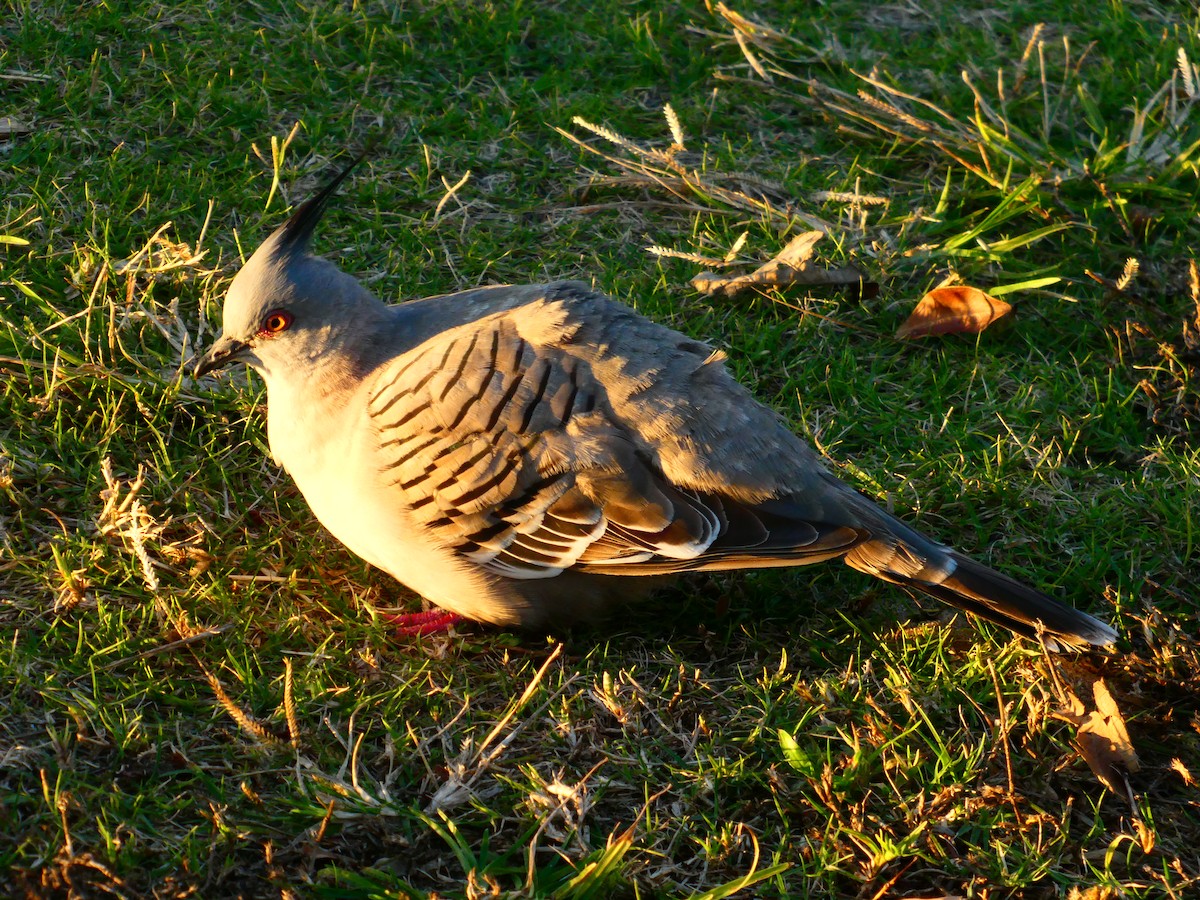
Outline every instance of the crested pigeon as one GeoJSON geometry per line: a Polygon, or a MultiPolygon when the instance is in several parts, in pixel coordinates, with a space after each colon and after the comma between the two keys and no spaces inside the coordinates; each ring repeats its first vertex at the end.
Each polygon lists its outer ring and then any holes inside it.
{"type": "Polygon", "coordinates": [[[388,306],[338,267],[308,251],[315,226],[352,163],[270,235],[235,276],[224,303],[222,333],[195,365],[196,378],[235,361],[248,364],[264,378],[268,394],[268,438],[273,457],[290,473],[318,519],[348,548],[448,613],[418,618],[442,624],[461,617],[502,626],[549,627],[592,618],[674,573],[799,565],[840,558],[855,569],[935,598],[1028,636],[1042,634],[1050,645],[1105,646],[1117,640],[1115,629],[918,532],[833,476],[815,453],[727,372],[721,352],[658,323],[580,282],[485,287],[388,306]]]}

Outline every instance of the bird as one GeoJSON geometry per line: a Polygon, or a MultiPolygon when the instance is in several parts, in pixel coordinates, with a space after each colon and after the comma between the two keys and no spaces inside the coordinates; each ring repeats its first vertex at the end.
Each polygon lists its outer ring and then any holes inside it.
{"type": "Polygon", "coordinates": [[[854,569],[949,604],[1057,649],[1107,647],[1119,638],[1113,627],[919,532],[835,476],[816,452],[729,373],[723,351],[650,319],[581,281],[489,286],[386,305],[350,274],[310,250],[314,230],[356,158],[265,239],[232,279],[223,304],[221,333],[193,365],[196,379],[232,363],[246,363],[262,377],[267,391],[267,432],[271,455],[292,477],[317,519],[349,550],[428,600],[434,610],[395,618],[403,633],[426,634],[465,619],[506,628],[559,628],[596,620],[681,573],[792,566],[839,559],[854,569]]]}

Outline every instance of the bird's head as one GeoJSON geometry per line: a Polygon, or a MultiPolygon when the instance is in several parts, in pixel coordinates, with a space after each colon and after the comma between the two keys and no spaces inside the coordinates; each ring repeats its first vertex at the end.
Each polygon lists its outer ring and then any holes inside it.
{"type": "Polygon", "coordinates": [[[313,197],[303,204],[259,246],[231,283],[224,302],[222,333],[205,354],[196,360],[194,374],[198,377],[234,362],[245,362],[266,376],[306,360],[314,362],[334,348],[343,348],[345,332],[358,330],[383,307],[355,278],[339,270],[333,263],[308,252],[312,233],[333,194],[359,160],[354,161],[313,197]]]}

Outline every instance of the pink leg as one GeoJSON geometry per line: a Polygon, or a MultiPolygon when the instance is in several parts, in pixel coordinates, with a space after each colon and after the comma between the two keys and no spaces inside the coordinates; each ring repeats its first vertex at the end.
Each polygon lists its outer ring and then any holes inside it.
{"type": "Polygon", "coordinates": [[[418,637],[448,632],[451,627],[467,619],[459,615],[439,608],[425,612],[404,614],[379,614],[387,623],[395,627],[397,637],[418,637]]]}

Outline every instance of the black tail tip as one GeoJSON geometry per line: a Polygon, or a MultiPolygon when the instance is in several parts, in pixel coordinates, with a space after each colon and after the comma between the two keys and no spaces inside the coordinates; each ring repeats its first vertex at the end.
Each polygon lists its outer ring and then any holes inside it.
{"type": "Polygon", "coordinates": [[[938,584],[909,582],[915,587],[936,598],[1005,627],[1018,634],[1039,640],[1050,650],[1068,649],[1105,648],[1115,644],[1121,636],[1113,627],[1090,615],[1060,602],[1029,586],[958,553],[953,553],[952,557],[956,565],[952,574],[938,584]]]}

